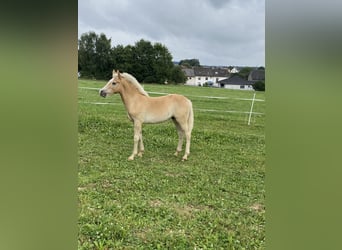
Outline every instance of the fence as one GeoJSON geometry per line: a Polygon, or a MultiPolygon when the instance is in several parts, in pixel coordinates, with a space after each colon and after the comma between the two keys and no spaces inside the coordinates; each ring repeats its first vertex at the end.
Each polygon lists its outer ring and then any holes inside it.
{"type": "MultiPolygon", "coordinates": [[[[235,113],[248,114],[248,119],[247,124],[250,125],[251,121],[252,115],[265,115],[265,113],[257,112],[253,112],[254,104],[256,102],[265,102],[265,100],[261,99],[255,99],[256,93],[253,93],[253,97],[252,98],[248,98],[228,97],[208,96],[203,96],[187,95],[185,96],[192,97],[200,98],[215,99],[230,99],[240,101],[251,101],[250,111],[225,110],[205,109],[197,108],[193,110],[195,110],[205,112],[216,112],[231,113],[235,113]]],[[[114,103],[102,102],[80,102],[78,103],[83,103],[97,105],[118,105],[114,103]]],[[[152,92],[147,91],[149,94],[166,95],[170,93],[160,92],[152,92]]],[[[84,89],[95,90],[99,91],[99,88],[87,87],[79,87],[80,89],[84,89]]]]}

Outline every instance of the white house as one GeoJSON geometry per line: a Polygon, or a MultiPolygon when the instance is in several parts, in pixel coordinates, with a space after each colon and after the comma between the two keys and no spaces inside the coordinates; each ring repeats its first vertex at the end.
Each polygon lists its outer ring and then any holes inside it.
{"type": "Polygon", "coordinates": [[[219,81],[218,84],[223,88],[229,89],[248,90],[254,90],[253,87],[253,82],[248,81],[244,79],[237,75],[234,75],[230,77],[219,81]]]}
{"type": "Polygon", "coordinates": [[[234,74],[234,73],[238,73],[239,71],[237,67],[230,67],[232,66],[228,67],[228,69],[229,73],[234,74]]]}
{"type": "Polygon", "coordinates": [[[196,79],[194,73],[194,69],[192,68],[186,68],[182,69],[182,70],[187,78],[186,82],[185,84],[187,85],[196,86],[196,79]]]}
{"type": "Polygon", "coordinates": [[[186,85],[197,86],[203,86],[207,84],[207,85],[212,86],[219,87],[218,81],[225,79],[230,75],[227,69],[220,68],[214,67],[192,67],[194,68],[186,69],[182,69],[185,74],[187,78],[186,85]]]}

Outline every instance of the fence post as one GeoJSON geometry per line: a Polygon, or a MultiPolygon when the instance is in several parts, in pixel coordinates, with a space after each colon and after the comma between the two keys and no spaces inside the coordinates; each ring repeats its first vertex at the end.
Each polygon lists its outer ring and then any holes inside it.
{"type": "Polygon", "coordinates": [[[249,114],[248,125],[250,125],[250,122],[253,109],[255,98],[256,93],[255,92],[252,100],[252,102],[250,112],[249,114]]]}

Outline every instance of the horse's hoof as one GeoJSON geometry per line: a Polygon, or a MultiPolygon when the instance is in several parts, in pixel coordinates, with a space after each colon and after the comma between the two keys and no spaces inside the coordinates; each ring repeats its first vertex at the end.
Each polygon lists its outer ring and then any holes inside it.
{"type": "Polygon", "coordinates": [[[138,155],[140,157],[144,156],[143,155],[143,152],[139,152],[138,155]]]}
{"type": "Polygon", "coordinates": [[[129,162],[130,161],[134,160],[134,156],[129,156],[131,157],[128,157],[129,162]]]}
{"type": "Polygon", "coordinates": [[[186,161],[187,160],[187,156],[184,156],[182,159],[182,161],[186,161]]]}

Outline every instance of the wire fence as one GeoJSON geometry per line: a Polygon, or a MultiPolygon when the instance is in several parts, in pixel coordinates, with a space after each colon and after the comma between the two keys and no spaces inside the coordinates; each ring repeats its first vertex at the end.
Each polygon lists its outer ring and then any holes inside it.
{"type": "MultiPolygon", "coordinates": [[[[246,121],[248,125],[251,125],[252,119],[252,115],[265,115],[265,113],[259,112],[255,112],[253,111],[255,104],[255,102],[265,102],[265,100],[263,99],[259,99],[255,98],[257,93],[253,93],[253,97],[251,98],[229,97],[209,96],[187,95],[189,97],[201,98],[210,99],[229,99],[239,101],[250,101],[251,105],[250,104],[250,109],[245,111],[235,110],[228,110],[210,109],[198,108],[194,108],[195,111],[206,112],[228,113],[243,114],[249,115],[246,117],[246,121]]],[[[98,105],[118,105],[120,104],[109,102],[97,102],[79,101],[79,103],[98,105]]],[[[146,92],[150,94],[163,95],[167,95],[171,93],[161,92],[157,92],[148,91],[146,92]]],[[[80,89],[84,89],[95,90],[99,91],[99,88],[89,87],[79,87],[80,89]]]]}

